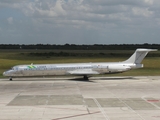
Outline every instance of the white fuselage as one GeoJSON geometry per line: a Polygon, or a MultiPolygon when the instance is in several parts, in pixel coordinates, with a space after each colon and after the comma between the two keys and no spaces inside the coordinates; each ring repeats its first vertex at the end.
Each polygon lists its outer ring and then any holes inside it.
{"type": "Polygon", "coordinates": [[[47,76],[64,75],[87,75],[100,74],[117,73],[127,71],[131,69],[143,67],[142,66],[141,64],[137,65],[132,63],[130,64],[128,63],[114,62],[112,63],[83,63],[65,64],[44,64],[26,65],[21,65],[15,66],[10,70],[7,71],[3,73],[6,76],[14,77],[27,76],[47,76]]]}

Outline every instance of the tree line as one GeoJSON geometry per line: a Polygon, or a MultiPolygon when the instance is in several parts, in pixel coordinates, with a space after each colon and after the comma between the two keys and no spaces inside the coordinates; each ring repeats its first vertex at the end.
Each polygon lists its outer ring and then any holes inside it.
{"type": "MultiPolygon", "coordinates": [[[[73,53],[71,52],[65,52],[61,51],[59,52],[34,52],[28,53],[23,53],[23,55],[26,54],[28,56],[30,56],[35,57],[33,56],[40,57],[48,57],[46,58],[55,57],[127,57],[131,55],[131,53],[122,53],[124,52],[116,53],[112,52],[102,53],[103,52],[95,53],[96,52],[90,53],[85,53],[77,52],[73,53]]],[[[149,53],[148,57],[160,57],[160,54],[158,53],[156,53],[152,54],[154,53],[150,54],[149,53]]]]}
{"type": "Polygon", "coordinates": [[[12,44],[0,44],[0,49],[48,49],[55,50],[53,49],[58,50],[134,50],[138,48],[145,48],[160,49],[160,44],[151,44],[146,43],[142,44],[108,44],[110,45],[102,44],[86,45],[82,45],[70,44],[58,45],[52,44],[54,45],[50,44],[39,44],[33,45],[35,44],[28,45],[12,44]]]}

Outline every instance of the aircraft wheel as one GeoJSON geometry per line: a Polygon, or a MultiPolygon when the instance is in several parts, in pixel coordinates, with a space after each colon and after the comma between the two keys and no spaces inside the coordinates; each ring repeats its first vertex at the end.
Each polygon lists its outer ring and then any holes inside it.
{"type": "Polygon", "coordinates": [[[9,80],[12,81],[12,77],[10,77],[9,80]]]}
{"type": "Polygon", "coordinates": [[[88,80],[88,78],[85,74],[84,79],[84,80],[88,80]]]}

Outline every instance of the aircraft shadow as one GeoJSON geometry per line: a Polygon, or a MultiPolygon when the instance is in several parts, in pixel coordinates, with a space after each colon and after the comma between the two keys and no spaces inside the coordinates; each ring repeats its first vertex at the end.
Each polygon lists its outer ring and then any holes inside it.
{"type": "Polygon", "coordinates": [[[68,79],[68,81],[73,81],[86,82],[95,82],[93,81],[88,78],[88,80],[86,80],[82,78],[71,78],[73,79],[68,79]]]}
{"type": "MultiPolygon", "coordinates": [[[[63,80],[68,81],[75,81],[88,82],[94,82],[92,81],[88,79],[89,80],[85,80],[82,78],[13,78],[12,82],[13,80],[13,82],[16,81],[65,81],[63,80]]],[[[2,79],[4,80],[0,80],[3,81],[9,81],[9,79],[2,79]]]]}
{"type": "Polygon", "coordinates": [[[134,77],[101,77],[99,78],[92,78],[92,80],[130,80],[128,79],[135,80],[140,80],[134,77]]]}
{"type": "MultiPolygon", "coordinates": [[[[13,78],[13,81],[62,81],[63,80],[68,81],[72,81],[87,82],[93,82],[97,80],[130,80],[128,79],[133,80],[140,80],[138,78],[132,77],[92,77],[88,78],[88,80],[83,79],[83,77],[77,77],[75,78],[13,78]]],[[[6,79],[2,80],[0,81],[6,81],[6,79]]]]}

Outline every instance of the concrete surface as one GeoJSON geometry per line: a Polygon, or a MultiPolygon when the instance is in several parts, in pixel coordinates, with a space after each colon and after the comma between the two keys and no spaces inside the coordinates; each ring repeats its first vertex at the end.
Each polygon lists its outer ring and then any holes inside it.
{"type": "Polygon", "coordinates": [[[84,80],[72,77],[73,78],[14,78],[12,82],[7,79],[0,79],[0,120],[160,120],[160,76],[154,76],[156,77],[148,76],[143,76],[141,77],[94,77],[90,78],[90,81],[84,81],[84,80]]]}

